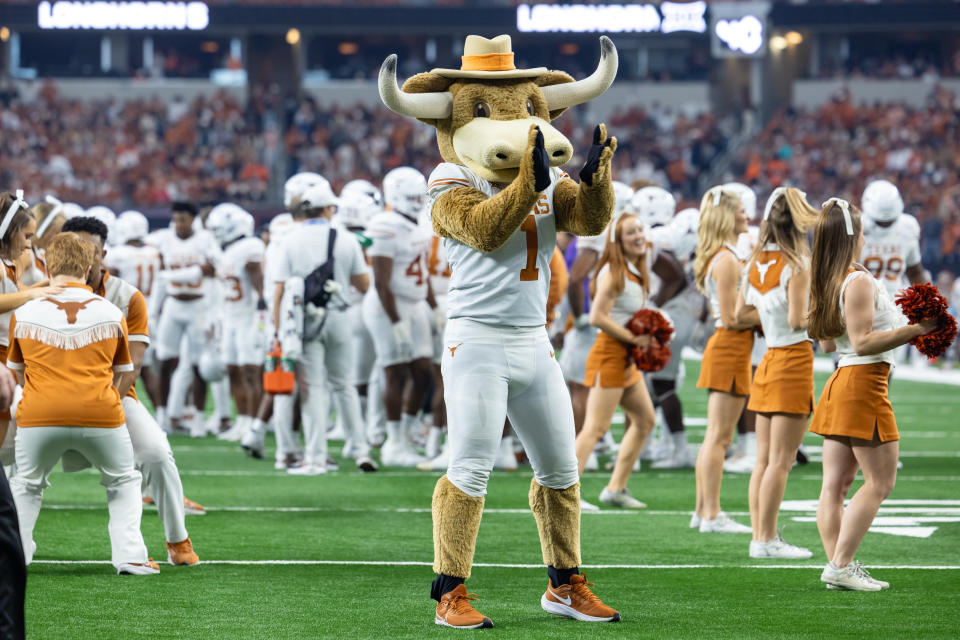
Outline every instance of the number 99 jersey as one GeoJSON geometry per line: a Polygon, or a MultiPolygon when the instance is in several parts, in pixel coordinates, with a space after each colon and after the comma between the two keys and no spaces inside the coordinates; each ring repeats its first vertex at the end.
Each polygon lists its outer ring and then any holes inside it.
{"type": "Polygon", "coordinates": [[[863,216],[865,242],[860,262],[872,275],[884,285],[892,299],[904,285],[904,275],[907,268],[921,263],[919,243],[919,228],[913,216],[901,215],[888,227],[880,226],[867,217],[863,216]]]}
{"type": "MultiPolygon", "coordinates": [[[[550,273],[549,266],[556,244],[556,227],[553,198],[556,183],[570,177],[558,168],[550,168],[551,183],[540,195],[529,215],[501,247],[487,254],[450,238],[444,238],[443,243],[452,272],[448,291],[447,318],[465,318],[488,324],[524,327],[545,326],[550,273]]],[[[465,187],[479,190],[490,198],[501,190],[463,166],[450,163],[442,163],[432,172],[428,181],[428,206],[431,210],[437,199],[448,190],[465,187]]]]}

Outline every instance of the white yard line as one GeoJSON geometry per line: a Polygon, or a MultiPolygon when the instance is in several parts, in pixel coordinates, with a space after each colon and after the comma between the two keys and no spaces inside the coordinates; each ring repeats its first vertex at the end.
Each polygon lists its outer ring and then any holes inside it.
{"type": "MultiPolygon", "coordinates": [[[[375,561],[353,560],[203,560],[200,565],[267,566],[376,566],[395,567],[406,566],[431,567],[434,563],[426,561],[375,561]]],[[[580,567],[586,569],[622,569],[645,570],[682,569],[787,569],[820,570],[821,564],[735,564],[731,565],[715,564],[585,564],[580,567]]],[[[960,570],[960,565],[870,565],[870,570],[944,570],[953,571],[960,570]]],[[[69,565],[109,565],[111,561],[103,560],[34,560],[32,564],[69,565]]],[[[544,570],[543,564],[495,563],[474,563],[473,567],[544,570]]]]}

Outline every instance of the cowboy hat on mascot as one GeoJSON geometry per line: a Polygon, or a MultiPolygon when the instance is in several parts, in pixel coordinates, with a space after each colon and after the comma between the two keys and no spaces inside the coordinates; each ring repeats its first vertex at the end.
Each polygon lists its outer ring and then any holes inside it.
{"type": "Polygon", "coordinates": [[[601,37],[601,59],[595,73],[580,82],[560,71],[515,68],[509,35],[488,39],[471,34],[466,40],[460,69],[437,69],[411,77],[399,89],[396,76],[397,57],[391,54],[382,65],[379,78],[380,97],[389,109],[435,126],[443,162],[429,175],[428,200],[433,229],[443,240],[451,268],[442,370],[448,418],[449,468],[436,485],[432,503],[435,573],[431,594],[437,603],[435,623],[460,628],[491,628],[491,620],[473,608],[463,583],[470,575],[488,480],[497,453],[506,416],[523,443],[534,471],[528,498],[536,521],[549,580],[540,604],[547,612],[586,621],[617,621],[620,615],[593,595],[580,571],[580,493],[571,402],[545,328],[550,259],[555,249],[557,230],[588,237],[603,233],[615,207],[610,165],[617,143],[599,124],[577,183],[560,168],[574,155],[571,143],[549,123],[567,108],[596,98],[610,86],[617,71],[617,52],[610,38],[601,37]]]}

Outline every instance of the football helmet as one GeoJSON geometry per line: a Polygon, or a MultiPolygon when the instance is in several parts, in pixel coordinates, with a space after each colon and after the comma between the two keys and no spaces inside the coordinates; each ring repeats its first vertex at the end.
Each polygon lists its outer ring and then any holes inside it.
{"type": "Polygon", "coordinates": [[[325,184],[329,187],[329,183],[322,175],[312,172],[303,172],[292,175],[284,184],[284,205],[288,211],[293,207],[295,199],[303,194],[309,187],[318,185],[325,184]]]}
{"type": "Polygon", "coordinates": [[[863,193],[861,202],[863,214],[874,221],[883,223],[896,221],[904,211],[904,203],[897,187],[888,180],[875,180],[868,184],[863,193]]]}
{"type": "Polygon", "coordinates": [[[615,199],[614,214],[616,216],[627,211],[631,206],[631,200],[634,194],[633,189],[625,183],[618,181],[612,181],[612,185],[615,199]]]}
{"type": "Polygon", "coordinates": [[[118,216],[115,224],[116,240],[117,244],[123,244],[133,240],[142,240],[149,234],[149,221],[143,214],[135,210],[128,210],[123,212],[118,216]]]}
{"type": "Polygon", "coordinates": [[[367,180],[361,179],[356,179],[348,182],[344,185],[341,191],[340,197],[343,198],[354,193],[361,193],[373,199],[377,206],[382,208],[384,202],[382,192],[377,187],[367,180]]]}
{"type": "Polygon", "coordinates": [[[63,212],[68,219],[76,217],[80,217],[86,215],[86,213],[82,206],[81,206],[76,203],[69,202],[65,202],[63,205],[63,212]]]}
{"type": "Polygon", "coordinates": [[[92,217],[104,223],[108,230],[108,240],[107,244],[115,244],[115,225],[117,217],[112,210],[104,206],[98,205],[87,209],[84,215],[88,217],[92,217]]]}
{"type": "Polygon", "coordinates": [[[418,219],[421,211],[425,205],[427,184],[423,175],[417,170],[411,167],[399,167],[388,172],[383,180],[383,190],[386,205],[401,214],[418,219]]]}
{"type": "Polygon", "coordinates": [[[254,220],[252,215],[238,205],[231,203],[223,203],[214,207],[210,212],[206,221],[206,226],[215,236],[218,242],[223,245],[239,238],[252,236],[254,229],[254,220]]]}
{"type": "Polygon", "coordinates": [[[634,194],[631,200],[631,207],[646,227],[651,228],[667,224],[673,218],[676,207],[676,201],[673,195],[665,189],[655,186],[648,186],[640,189],[634,194]]]}
{"type": "Polygon", "coordinates": [[[345,227],[352,229],[365,229],[368,223],[373,216],[382,211],[381,207],[373,198],[363,191],[355,190],[348,192],[344,190],[341,195],[339,205],[334,218],[345,227]]]}
{"type": "Polygon", "coordinates": [[[755,192],[748,186],[744,184],[736,182],[731,182],[721,185],[723,190],[734,192],[740,199],[743,205],[748,221],[753,221],[757,215],[757,197],[755,192]]]}
{"type": "Polygon", "coordinates": [[[689,258],[695,252],[698,242],[698,234],[700,211],[696,208],[687,208],[677,213],[670,222],[669,226],[673,232],[672,245],[675,255],[682,260],[689,258]]]}
{"type": "Polygon", "coordinates": [[[198,365],[198,369],[201,377],[207,382],[217,382],[223,379],[226,374],[226,365],[218,348],[207,348],[202,352],[198,365]]]}

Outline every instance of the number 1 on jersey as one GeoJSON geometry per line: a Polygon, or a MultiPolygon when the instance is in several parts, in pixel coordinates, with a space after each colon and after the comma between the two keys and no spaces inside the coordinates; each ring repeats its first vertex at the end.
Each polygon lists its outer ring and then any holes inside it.
{"type": "Polygon", "coordinates": [[[537,281],[539,278],[539,270],[536,265],[538,252],[538,236],[535,215],[529,214],[520,227],[520,230],[524,231],[526,243],[526,266],[520,272],[520,281],[537,281]]]}

